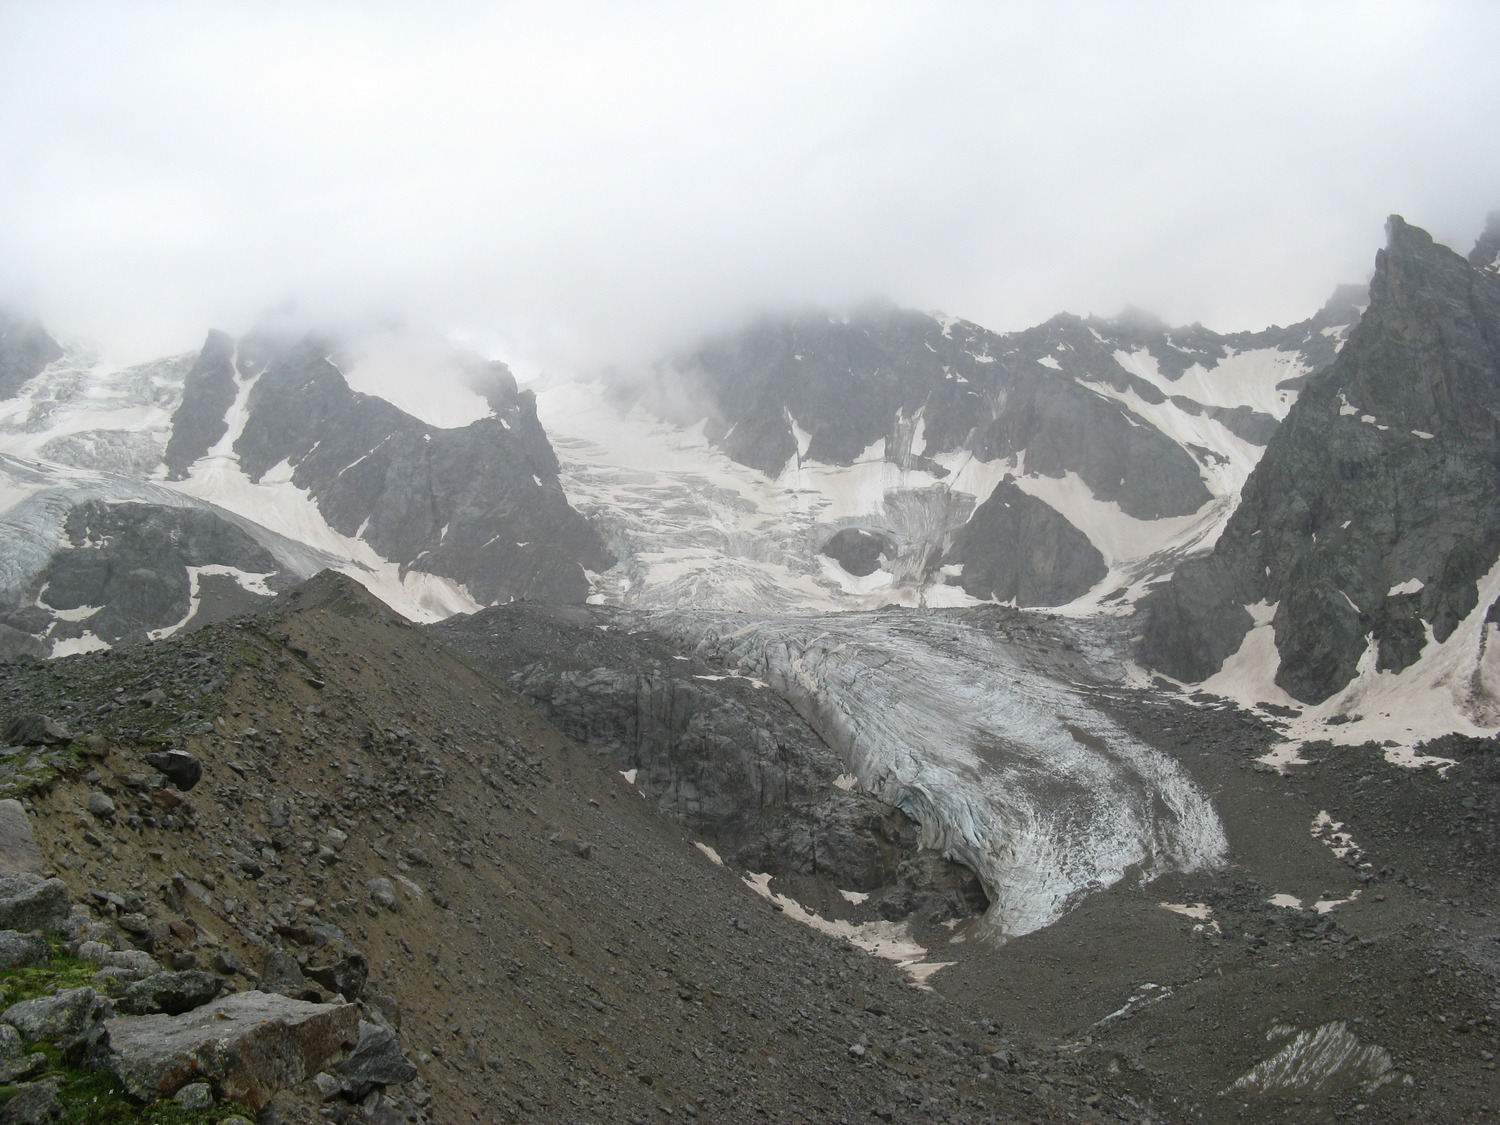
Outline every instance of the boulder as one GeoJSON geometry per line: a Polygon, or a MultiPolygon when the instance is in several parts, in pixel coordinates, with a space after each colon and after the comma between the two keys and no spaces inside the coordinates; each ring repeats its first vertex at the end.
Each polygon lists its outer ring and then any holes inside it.
{"type": "Polygon", "coordinates": [[[10,1025],[0,1023],[0,1083],[10,1084],[46,1068],[48,1061],[43,1053],[28,1053],[19,1032],[10,1025]]]}
{"type": "Polygon", "coordinates": [[[321,999],[315,988],[311,987],[296,958],[285,951],[273,949],[267,953],[259,984],[262,991],[273,993],[298,999],[311,1000],[321,999]]]}
{"type": "Polygon", "coordinates": [[[59,1098],[57,1090],[58,1083],[56,1079],[23,1085],[15,1095],[0,1111],[0,1125],[47,1125],[65,1120],[66,1110],[59,1098]]]}
{"type": "Polygon", "coordinates": [[[83,987],[13,1004],[0,1015],[0,1023],[12,1025],[26,1041],[53,1043],[67,1059],[82,1059],[88,1057],[103,1043],[105,1021],[114,1014],[113,1004],[93,988],[83,987]]]}
{"type": "Polygon", "coordinates": [[[364,993],[369,974],[369,966],[367,958],[359,952],[352,952],[326,966],[309,966],[305,975],[328,991],[342,995],[346,1001],[355,1001],[364,993]]]}
{"type": "Polygon", "coordinates": [[[219,977],[207,972],[191,970],[186,971],[158,973],[129,985],[116,1001],[117,1009],[124,1014],[139,1015],[162,1013],[174,1015],[193,1010],[217,998],[224,986],[219,977]]]}
{"type": "Polygon", "coordinates": [[[14,799],[0,800],[0,874],[11,873],[26,873],[40,875],[44,869],[45,864],[33,832],[29,817],[20,802],[14,799]]]}
{"type": "Polygon", "coordinates": [[[190,791],[202,777],[202,766],[199,760],[191,754],[177,749],[145,754],[145,760],[168,780],[179,791],[190,791]]]}
{"type": "Polygon", "coordinates": [[[336,1067],[335,1071],[342,1082],[345,1094],[352,1100],[360,1100],[374,1088],[409,1082],[417,1076],[417,1068],[407,1059],[390,1031],[371,1022],[361,1021],[358,1028],[359,1036],[357,1045],[347,1058],[336,1067]]]}
{"type": "Polygon", "coordinates": [[[73,741],[73,736],[67,729],[50,717],[39,713],[25,713],[11,719],[0,734],[0,740],[10,744],[29,745],[64,744],[73,741]]]}
{"type": "Polygon", "coordinates": [[[71,912],[71,897],[67,885],[57,878],[43,879],[33,874],[21,873],[0,879],[0,928],[26,932],[37,930],[62,934],[71,912]]]}
{"type": "Polygon", "coordinates": [[[358,1041],[358,1007],[347,1004],[313,1004],[259,991],[234,994],[181,1015],[120,1016],[106,1022],[112,1054],[108,1064],[132,1096],[147,1102],[169,1097],[191,1082],[209,1081],[223,1098],[238,1101],[259,1112],[279,1089],[299,1084],[325,1067],[358,1041]]]}
{"type": "Polygon", "coordinates": [[[46,939],[34,934],[25,934],[10,930],[0,931],[0,969],[43,966],[50,963],[52,955],[51,948],[46,939]]]}

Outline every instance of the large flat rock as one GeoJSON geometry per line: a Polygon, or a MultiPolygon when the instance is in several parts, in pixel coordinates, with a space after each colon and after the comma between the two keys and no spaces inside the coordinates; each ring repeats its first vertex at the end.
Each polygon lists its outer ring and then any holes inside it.
{"type": "Polygon", "coordinates": [[[131,1095],[147,1102],[167,1097],[192,1081],[212,1082],[221,1097],[261,1110],[279,1089],[298,1084],[330,1064],[358,1041],[359,1008],[351,1004],[315,1004],[257,991],[236,994],[180,1015],[151,1015],[113,1018],[106,1023],[112,1054],[110,1065],[131,1095]]]}
{"type": "Polygon", "coordinates": [[[14,799],[0,800],[0,874],[19,873],[41,875],[46,867],[26,811],[19,801],[14,799]]]}

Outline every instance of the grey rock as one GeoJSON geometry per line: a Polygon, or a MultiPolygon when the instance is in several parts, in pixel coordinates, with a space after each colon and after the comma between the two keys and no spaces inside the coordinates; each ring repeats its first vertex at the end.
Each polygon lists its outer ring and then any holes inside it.
{"type": "Polygon", "coordinates": [[[209,1109],[214,1103],[213,1087],[207,1082],[197,1082],[188,1084],[180,1089],[175,1096],[175,1100],[185,1109],[189,1111],[195,1111],[209,1109]]]}
{"type": "Polygon", "coordinates": [[[168,1097],[192,1081],[209,1081],[226,1100],[238,1101],[258,1111],[264,1108],[278,1090],[301,1083],[324,1068],[358,1040],[358,1009],[355,1005],[313,1004],[258,991],[235,994],[181,1015],[120,1016],[106,1023],[112,1053],[108,1064],[133,1096],[145,1101],[168,1097]]]}
{"type": "Polygon", "coordinates": [[[1104,578],[1108,570],[1101,552],[1084,535],[1053,508],[1024,492],[1008,474],[955,537],[953,544],[942,563],[963,565],[959,583],[969,595],[1028,607],[1058,605],[1079,597],[1104,578]]]}
{"type": "Polygon", "coordinates": [[[13,1083],[46,1068],[48,1061],[43,1053],[27,1053],[20,1033],[13,1027],[7,1024],[0,1024],[0,1083],[13,1083]]]}
{"type": "Polygon", "coordinates": [[[65,1120],[66,1110],[58,1095],[58,1084],[50,1080],[24,1085],[0,1111],[0,1125],[47,1125],[65,1120]]]}
{"type": "Polygon", "coordinates": [[[1144,661],[1180,679],[1197,682],[1218,670],[1253,625],[1245,606],[1264,601],[1278,605],[1272,624],[1280,662],[1275,682],[1298,700],[1318,704],[1351,682],[1373,636],[1379,671],[1399,672],[1421,657],[1429,635],[1443,643],[1478,604],[1478,581],[1500,557],[1500,438],[1492,421],[1500,412],[1500,359],[1492,343],[1500,334],[1500,276],[1436,244],[1427,234],[1393,216],[1388,225],[1388,246],[1378,255],[1368,309],[1334,362],[1307,384],[1245,485],[1240,503],[1210,555],[1183,563],[1169,583],[1142,600],[1145,623],[1139,652],[1144,661]],[[1421,587],[1412,593],[1391,593],[1415,579],[1421,587]]]}
{"type": "Polygon", "coordinates": [[[569,829],[560,831],[549,837],[550,841],[557,845],[570,854],[585,859],[591,858],[593,854],[593,846],[582,839],[577,832],[569,829]]]}
{"type": "Polygon", "coordinates": [[[20,874],[0,879],[0,928],[25,932],[40,930],[49,933],[62,934],[71,914],[71,897],[67,885],[59,879],[53,878],[44,880],[34,875],[20,874]]]}
{"type": "Polygon", "coordinates": [[[105,1022],[114,1012],[111,1002],[92,988],[83,987],[17,1003],[0,1013],[0,1022],[11,1025],[28,1041],[52,1043],[69,1058],[83,1058],[91,1054],[103,1042],[105,1022]]]}
{"type": "Polygon", "coordinates": [[[359,952],[351,952],[325,966],[308,966],[306,976],[330,992],[340,995],[347,1001],[353,1002],[364,994],[369,975],[369,966],[367,958],[359,952]]]}
{"type": "Polygon", "coordinates": [[[331,1100],[342,1095],[344,1091],[344,1084],[338,1077],[324,1070],[313,1077],[313,1081],[319,1093],[320,1098],[325,1101],[331,1100]]]}
{"type": "Polygon", "coordinates": [[[88,811],[94,816],[103,820],[113,820],[116,814],[116,808],[112,799],[106,794],[97,791],[90,794],[87,804],[88,811]]]}
{"type": "Polygon", "coordinates": [[[14,799],[0,800],[0,874],[13,873],[28,873],[40,875],[46,867],[34,834],[30,819],[21,803],[14,799]]]}
{"type": "Polygon", "coordinates": [[[259,984],[260,990],[300,999],[317,999],[316,990],[311,988],[296,958],[283,950],[273,949],[267,953],[259,984]]]}
{"type": "Polygon", "coordinates": [[[883,561],[891,557],[897,552],[898,546],[892,536],[879,530],[870,530],[854,527],[839,530],[823,544],[820,553],[835,560],[847,573],[862,577],[873,573],[880,568],[883,561]]]}
{"type": "Polygon", "coordinates": [[[32,934],[25,934],[12,930],[0,931],[0,969],[44,966],[52,960],[51,947],[44,937],[32,934]]]}
{"type": "Polygon", "coordinates": [[[0,400],[14,397],[24,384],[45,369],[47,365],[62,357],[63,349],[45,330],[39,322],[33,319],[19,317],[0,309],[0,400]]]}
{"type": "Polygon", "coordinates": [[[371,901],[377,905],[394,911],[398,909],[399,901],[394,885],[390,879],[383,877],[377,877],[367,882],[367,888],[371,901]]]}
{"type": "Polygon", "coordinates": [[[200,761],[191,754],[179,749],[145,754],[144,759],[166,778],[177,789],[184,792],[192,789],[201,778],[203,770],[200,761]]]}
{"type": "Polygon", "coordinates": [[[406,1083],[417,1077],[417,1068],[404,1055],[391,1032],[373,1023],[361,1021],[358,1028],[359,1036],[356,1047],[334,1070],[341,1079],[348,1096],[354,1100],[360,1099],[377,1087],[406,1083]]]}
{"type": "Polygon", "coordinates": [[[354,392],[345,380],[330,341],[310,337],[293,342],[262,336],[240,340],[241,366],[247,349],[262,353],[264,367],[248,399],[249,416],[233,447],[243,469],[253,481],[282,461],[295,466],[292,483],[307,492],[332,527],[345,534],[357,533],[384,557],[462,581],[478,601],[488,604],[518,598],[582,602],[590,589],[583,569],[604,570],[614,563],[595,527],[570,506],[558,480],[559,464],[538,419],[534,394],[520,390],[504,365],[456,356],[484,381],[494,414],[459,428],[443,429],[428,425],[383,400],[354,392]]]}
{"type": "Polygon", "coordinates": [[[154,974],[127,986],[115,1001],[119,1013],[130,1015],[143,1015],[157,1013],[180,1014],[201,1006],[217,998],[224,986],[221,979],[208,972],[190,970],[154,974]]]}
{"type": "MultiPolygon", "coordinates": [[[[270,574],[273,587],[281,584],[288,567],[250,531],[224,514],[204,507],[172,506],[134,500],[110,503],[100,499],[82,498],[67,513],[62,530],[63,546],[54,552],[38,579],[46,585],[44,608],[67,610],[85,606],[103,606],[86,623],[91,633],[110,644],[145,641],[149,630],[178,625],[192,609],[189,567],[221,565],[252,573],[270,574]]],[[[267,598],[247,592],[230,578],[209,575],[200,580],[198,604],[190,628],[252,609],[267,598]]],[[[159,687],[137,698],[137,703],[161,708],[169,699],[159,687]]]]}
{"type": "Polygon", "coordinates": [[[183,397],[172,419],[172,431],[163,456],[170,480],[182,480],[193,463],[202,457],[227,431],[226,413],[238,394],[235,376],[235,345],[233,339],[222,332],[211,331],[200,352],[184,379],[183,397]]]}
{"type": "Polygon", "coordinates": [[[219,973],[227,975],[239,975],[248,977],[252,975],[233,953],[223,950],[219,950],[214,953],[212,962],[214,970],[219,973]]]}
{"type": "Polygon", "coordinates": [[[38,713],[26,713],[13,717],[0,732],[0,741],[11,744],[26,745],[59,745],[72,742],[75,736],[51,717],[38,713]]]}
{"type": "Polygon", "coordinates": [[[101,954],[99,963],[105,968],[115,968],[139,974],[141,978],[162,972],[162,966],[155,958],[141,950],[108,950],[101,954]]]}

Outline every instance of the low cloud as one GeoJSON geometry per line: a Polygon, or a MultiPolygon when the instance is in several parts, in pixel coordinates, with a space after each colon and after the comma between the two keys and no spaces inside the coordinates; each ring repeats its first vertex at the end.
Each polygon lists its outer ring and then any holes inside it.
{"type": "Polygon", "coordinates": [[[265,308],[290,302],[314,322],[392,315],[445,330],[521,368],[631,361],[769,307],[814,302],[840,305],[877,295],[1011,329],[1062,311],[1112,313],[1127,304],[1229,330],[1303,318],[1340,282],[1365,277],[1391,211],[1465,251],[1500,198],[1500,150],[1488,142],[1500,104],[1500,74],[1487,57],[1500,36],[1500,10],[1489,4],[901,4],[877,2],[725,5],[276,3],[8,5],[0,15],[0,299],[29,304],[56,328],[134,357],[194,346],[208,326],[244,331],[265,308]]]}

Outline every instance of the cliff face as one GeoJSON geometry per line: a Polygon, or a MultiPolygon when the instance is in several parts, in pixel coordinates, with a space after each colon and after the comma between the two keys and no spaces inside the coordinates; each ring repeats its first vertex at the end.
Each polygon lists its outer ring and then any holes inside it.
{"type": "Polygon", "coordinates": [[[1481,580],[1500,558],[1500,277],[1494,265],[1495,222],[1469,260],[1435,243],[1427,233],[1391,217],[1386,248],[1378,255],[1368,309],[1338,358],[1306,387],[1249,478],[1238,509],[1212,553],[1184,564],[1169,584],[1142,603],[1147,620],[1141,649],[1147,662],[1186,681],[1207,678],[1239,647],[1253,622],[1247,605],[1275,603],[1272,623],[1281,664],[1275,682],[1299,700],[1319,703],[1350,682],[1368,651],[1380,670],[1399,671],[1412,665],[1431,644],[1445,642],[1478,604],[1481,580]]]}

